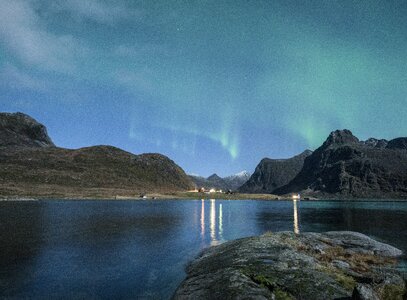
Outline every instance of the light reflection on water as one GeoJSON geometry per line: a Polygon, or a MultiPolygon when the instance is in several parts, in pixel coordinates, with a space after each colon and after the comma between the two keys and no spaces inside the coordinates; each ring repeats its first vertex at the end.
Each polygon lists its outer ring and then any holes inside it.
{"type": "Polygon", "coordinates": [[[293,229],[294,233],[299,234],[300,232],[299,225],[298,214],[297,205],[297,201],[295,198],[293,201],[293,209],[294,207],[293,215],[293,219],[294,227],[293,229]]]}
{"type": "Polygon", "coordinates": [[[205,202],[203,198],[201,201],[201,220],[200,218],[201,224],[201,234],[203,240],[205,236],[205,202]]]}
{"type": "MultiPolygon", "coordinates": [[[[217,245],[225,241],[223,237],[223,208],[222,203],[217,203],[216,199],[209,199],[210,207],[209,225],[210,233],[210,245],[212,246],[217,245]]],[[[297,234],[301,233],[300,232],[300,227],[298,210],[298,206],[297,202],[300,200],[292,199],[293,209],[293,226],[292,231],[297,234]]],[[[205,235],[205,229],[207,225],[205,222],[205,200],[201,198],[201,236],[204,237],[205,235]]],[[[228,221],[230,222],[230,218],[228,221]]]]}
{"type": "Polygon", "coordinates": [[[222,242],[223,240],[223,215],[222,204],[219,204],[219,237],[222,242]]]}
{"type": "MultiPolygon", "coordinates": [[[[184,269],[188,262],[199,254],[203,248],[233,239],[262,234],[268,231],[319,232],[337,230],[347,230],[358,231],[407,251],[407,202],[389,202],[291,201],[213,200],[168,201],[162,200],[122,201],[68,201],[0,202],[0,298],[29,299],[67,298],[130,299],[168,299],[185,276],[184,269]]],[[[400,267],[406,269],[404,259],[400,267]]]]}
{"type": "MultiPolygon", "coordinates": [[[[215,199],[210,199],[210,209],[209,224],[208,224],[210,231],[210,246],[217,245],[225,241],[223,237],[223,209],[221,203],[217,204],[215,199]]],[[[205,228],[207,225],[205,222],[205,201],[203,198],[201,201],[201,236],[204,237],[205,235],[205,228]]]]}
{"type": "Polygon", "coordinates": [[[216,200],[212,199],[210,201],[210,229],[211,245],[213,245],[217,244],[216,233],[216,200]]]}

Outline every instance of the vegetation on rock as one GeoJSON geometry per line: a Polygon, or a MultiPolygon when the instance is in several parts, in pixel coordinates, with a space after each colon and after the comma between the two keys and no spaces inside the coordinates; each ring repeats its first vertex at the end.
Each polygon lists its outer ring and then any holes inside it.
{"type": "Polygon", "coordinates": [[[389,245],[378,242],[362,234],[351,232],[308,233],[296,234],[288,232],[268,233],[262,236],[241,239],[229,242],[204,250],[202,254],[187,267],[187,277],[177,290],[173,298],[178,299],[288,299],[353,299],[370,299],[365,296],[370,294],[373,299],[402,299],[406,292],[406,284],[401,274],[393,268],[397,257],[402,255],[401,251],[389,245]]]}

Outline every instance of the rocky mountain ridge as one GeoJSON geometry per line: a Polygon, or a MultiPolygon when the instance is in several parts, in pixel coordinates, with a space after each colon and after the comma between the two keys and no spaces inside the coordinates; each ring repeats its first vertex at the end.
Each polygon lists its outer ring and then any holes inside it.
{"type": "Polygon", "coordinates": [[[224,190],[224,191],[229,190],[235,191],[242,185],[250,178],[250,174],[246,171],[242,171],[236,174],[228,176],[222,178],[215,173],[206,178],[201,176],[189,175],[189,176],[194,183],[197,189],[202,187],[206,189],[210,189],[212,188],[224,190]]]}
{"type": "Polygon", "coordinates": [[[23,113],[0,113],[0,196],[17,195],[36,196],[40,195],[83,196],[124,195],[148,192],[167,192],[187,190],[196,187],[212,188],[226,190],[237,190],[243,193],[271,193],[281,195],[296,193],[318,197],[343,198],[407,198],[407,136],[390,140],[370,138],[362,142],[347,129],[333,131],[322,145],[313,152],[307,150],[291,159],[262,159],[252,176],[245,172],[222,178],[215,173],[207,178],[196,176],[187,176],[183,170],[167,157],[159,154],[149,154],[135,155],[111,146],[97,146],[71,150],[57,147],[48,135],[45,126],[23,113]]]}
{"type": "Polygon", "coordinates": [[[153,192],[161,193],[186,190],[193,188],[193,183],[181,168],[166,156],[160,154],[152,153],[137,155],[127,152],[115,147],[102,145],[72,150],[56,147],[47,134],[45,126],[39,123],[32,118],[21,113],[12,114],[6,113],[0,113],[0,196],[37,196],[90,197],[139,196],[140,193],[153,192]]]}
{"type": "Polygon", "coordinates": [[[288,159],[276,159],[264,158],[257,166],[254,172],[247,182],[242,185],[239,189],[239,192],[246,193],[272,193],[277,189],[289,183],[300,171],[304,163],[305,158],[312,154],[312,151],[306,150],[300,154],[288,159]]]}
{"type": "Polygon", "coordinates": [[[353,135],[351,131],[345,129],[332,132],[323,144],[304,160],[303,168],[292,181],[274,191],[278,194],[284,194],[300,192],[311,195],[328,195],[337,197],[368,198],[407,197],[407,138],[403,137],[388,141],[384,140],[370,139],[366,141],[361,141],[353,135]]]}
{"type": "Polygon", "coordinates": [[[46,127],[29,116],[22,113],[0,113],[0,147],[9,146],[38,147],[54,147],[54,144],[48,135],[46,127]]]}

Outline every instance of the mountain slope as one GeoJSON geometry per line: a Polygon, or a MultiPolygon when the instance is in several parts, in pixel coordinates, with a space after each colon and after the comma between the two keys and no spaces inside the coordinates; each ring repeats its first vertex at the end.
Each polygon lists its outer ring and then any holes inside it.
{"type": "Polygon", "coordinates": [[[273,193],[278,188],[287,184],[299,173],[302,168],[305,158],[310,155],[313,151],[307,150],[302,153],[289,159],[275,159],[263,158],[256,168],[255,171],[247,182],[239,188],[239,192],[246,193],[273,193]]]}
{"type": "Polygon", "coordinates": [[[15,146],[38,147],[51,147],[55,146],[49,137],[46,128],[35,120],[27,115],[20,113],[0,113],[0,146],[15,146]]]}
{"type": "Polygon", "coordinates": [[[250,177],[251,176],[249,172],[245,171],[243,171],[236,174],[225,177],[224,179],[228,184],[230,190],[238,190],[250,177]]]}
{"type": "Polygon", "coordinates": [[[311,155],[305,159],[303,168],[295,178],[288,184],[276,190],[275,193],[284,194],[295,192],[302,192],[312,195],[334,195],[338,197],[403,197],[407,196],[407,152],[406,148],[407,138],[398,138],[390,141],[378,140],[381,144],[368,142],[361,142],[348,130],[338,130],[331,133],[325,142],[311,155]]]}
{"type": "Polygon", "coordinates": [[[1,139],[0,154],[0,195],[25,195],[29,196],[52,195],[94,196],[136,195],[147,192],[168,192],[192,189],[193,184],[183,170],[170,159],[160,154],[147,154],[135,155],[111,146],[96,146],[72,150],[55,147],[46,133],[45,127],[27,116],[20,114],[0,114],[0,135],[1,139]],[[37,128],[34,132],[25,128],[37,128]]]}

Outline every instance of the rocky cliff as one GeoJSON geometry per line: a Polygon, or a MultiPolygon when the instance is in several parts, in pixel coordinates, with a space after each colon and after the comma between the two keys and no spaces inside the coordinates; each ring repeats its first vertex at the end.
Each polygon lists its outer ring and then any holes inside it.
{"type": "Polygon", "coordinates": [[[5,146],[39,147],[51,147],[55,146],[49,137],[46,130],[45,126],[39,123],[35,120],[27,115],[20,113],[0,113],[0,147],[5,146]]]}
{"type": "Polygon", "coordinates": [[[247,182],[239,188],[239,192],[246,193],[273,193],[276,189],[289,183],[301,170],[303,166],[305,158],[312,154],[312,151],[307,150],[300,154],[288,159],[277,159],[263,158],[256,168],[255,171],[247,182]]]}
{"type": "Polygon", "coordinates": [[[193,188],[193,184],[183,170],[170,159],[160,154],[147,154],[135,155],[111,146],[96,146],[72,150],[55,147],[48,135],[45,127],[29,117],[20,113],[14,114],[0,114],[0,196],[33,196],[90,197],[137,196],[141,193],[152,192],[168,192],[186,190],[193,188]]]}
{"type": "Polygon", "coordinates": [[[398,138],[390,141],[371,139],[367,141],[360,141],[348,130],[338,130],[331,133],[322,146],[305,159],[303,167],[297,176],[288,184],[274,191],[278,194],[284,194],[296,192],[313,195],[326,195],[338,197],[358,197],[362,198],[371,197],[383,198],[388,197],[407,197],[407,138],[398,138]]]}

